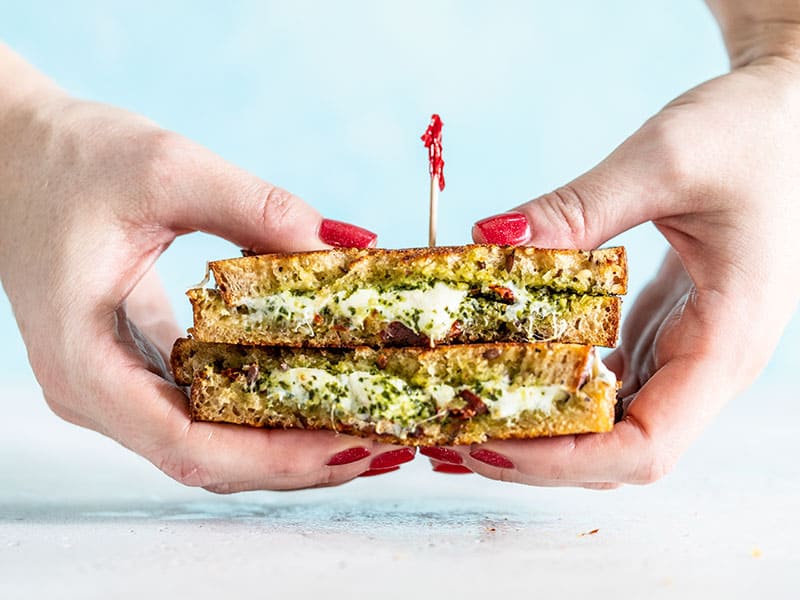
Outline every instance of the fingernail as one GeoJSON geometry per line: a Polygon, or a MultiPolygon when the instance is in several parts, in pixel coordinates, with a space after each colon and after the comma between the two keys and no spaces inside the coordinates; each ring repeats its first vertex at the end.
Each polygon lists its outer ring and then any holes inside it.
{"type": "Polygon", "coordinates": [[[526,216],[518,211],[496,215],[479,221],[473,227],[473,237],[480,243],[487,243],[503,245],[518,245],[523,244],[531,238],[531,229],[526,216]]]}
{"type": "Polygon", "coordinates": [[[348,247],[363,248],[372,247],[376,244],[377,236],[375,233],[348,223],[329,219],[324,219],[320,226],[319,233],[319,237],[322,242],[331,246],[340,247],[348,247]]]}
{"type": "Polygon", "coordinates": [[[478,449],[470,452],[470,456],[475,459],[495,467],[512,469],[510,468],[514,468],[513,462],[506,457],[495,452],[485,449],[478,449]]]}
{"type": "Polygon", "coordinates": [[[361,460],[369,456],[371,451],[364,447],[352,447],[340,452],[336,454],[328,461],[327,466],[335,466],[347,464],[361,460]]]}
{"type": "Polygon", "coordinates": [[[399,465],[387,468],[379,469],[371,469],[364,472],[359,475],[359,477],[369,477],[379,475],[386,473],[393,472],[400,469],[399,465]]]}
{"type": "Polygon", "coordinates": [[[442,463],[444,464],[439,464],[433,467],[434,472],[449,474],[469,474],[474,473],[470,469],[461,465],[442,463]]]}
{"type": "Polygon", "coordinates": [[[375,457],[370,464],[370,469],[383,469],[396,466],[413,460],[415,453],[412,448],[403,448],[387,452],[386,452],[375,457]]]}
{"type": "Polygon", "coordinates": [[[420,453],[426,456],[442,462],[457,465],[462,464],[463,460],[461,456],[456,452],[450,449],[437,447],[420,447],[420,453]]]}

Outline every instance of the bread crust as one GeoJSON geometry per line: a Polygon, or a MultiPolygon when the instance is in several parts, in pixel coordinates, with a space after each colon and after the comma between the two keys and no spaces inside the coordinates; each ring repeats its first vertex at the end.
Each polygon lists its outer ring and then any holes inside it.
{"type": "Polygon", "coordinates": [[[485,245],[402,249],[370,249],[340,248],[329,250],[287,254],[269,254],[216,261],[208,264],[225,303],[232,306],[246,299],[285,290],[309,291],[330,287],[346,289],[383,282],[398,282],[421,279],[460,282],[475,284],[494,283],[500,275],[522,287],[543,286],[557,290],[596,295],[621,295],[627,292],[627,260],[624,248],[618,247],[585,251],[485,245]]]}
{"type": "Polygon", "coordinates": [[[390,348],[379,350],[369,348],[324,350],[250,347],[206,343],[185,339],[177,341],[170,359],[176,380],[180,385],[191,385],[190,403],[192,419],[275,428],[325,429],[405,445],[443,445],[480,443],[490,439],[509,439],[609,431],[613,426],[616,385],[593,375],[594,350],[588,346],[561,344],[488,344],[426,348],[390,348]],[[392,423],[366,420],[351,414],[336,414],[332,411],[272,404],[245,386],[241,374],[232,380],[230,372],[256,363],[261,370],[292,368],[299,365],[323,368],[345,363],[357,369],[379,368],[410,381],[431,377],[447,381],[447,377],[466,372],[477,380],[502,372],[517,385],[536,383],[562,386],[567,397],[555,404],[551,412],[526,411],[513,420],[492,418],[486,414],[456,419],[449,415],[425,420],[402,432],[392,423]]]}

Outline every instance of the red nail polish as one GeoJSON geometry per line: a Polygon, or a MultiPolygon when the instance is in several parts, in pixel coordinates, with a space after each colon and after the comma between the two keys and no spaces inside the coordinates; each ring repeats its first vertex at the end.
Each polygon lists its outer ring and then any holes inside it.
{"type": "Polygon", "coordinates": [[[514,463],[504,456],[492,451],[484,449],[477,449],[470,452],[470,456],[475,459],[495,467],[512,469],[510,468],[514,468],[514,463]]]}
{"type": "Polygon", "coordinates": [[[416,452],[411,448],[403,448],[387,452],[386,452],[375,457],[370,464],[370,469],[383,469],[396,466],[413,460],[416,452]]]}
{"type": "Polygon", "coordinates": [[[364,472],[359,475],[359,477],[369,477],[379,475],[386,473],[393,472],[399,470],[400,468],[398,465],[393,467],[386,468],[380,469],[371,469],[364,472]]]}
{"type": "Polygon", "coordinates": [[[347,464],[358,461],[369,456],[371,451],[364,447],[352,447],[338,453],[331,457],[327,464],[329,466],[335,466],[347,464]]]}
{"type": "Polygon", "coordinates": [[[435,447],[421,447],[419,451],[421,454],[439,461],[455,465],[460,465],[463,461],[462,457],[455,451],[447,448],[435,447]]]}
{"type": "Polygon", "coordinates": [[[348,247],[365,248],[374,246],[378,237],[375,233],[348,223],[329,219],[324,219],[320,226],[319,233],[319,237],[322,242],[329,245],[337,247],[348,247]]]}
{"type": "Polygon", "coordinates": [[[444,464],[439,464],[433,467],[433,471],[438,473],[453,474],[470,474],[474,472],[469,469],[461,465],[442,463],[444,464]]]}
{"type": "Polygon", "coordinates": [[[509,212],[484,219],[477,222],[473,229],[473,237],[480,243],[487,243],[503,245],[522,245],[531,238],[531,229],[526,216],[518,212],[509,212]]]}

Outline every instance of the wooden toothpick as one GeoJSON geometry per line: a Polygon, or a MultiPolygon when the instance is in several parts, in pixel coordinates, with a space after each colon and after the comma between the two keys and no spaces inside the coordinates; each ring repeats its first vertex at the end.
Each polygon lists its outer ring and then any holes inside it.
{"type": "Polygon", "coordinates": [[[438,201],[438,175],[434,175],[430,180],[430,191],[429,214],[429,227],[428,246],[432,247],[436,246],[437,221],[438,201]]]}
{"type": "Polygon", "coordinates": [[[443,171],[444,163],[442,156],[442,122],[438,114],[433,114],[429,125],[421,138],[429,152],[430,193],[429,210],[429,228],[428,245],[433,248],[436,244],[438,202],[438,192],[444,190],[445,184],[443,171]]]}

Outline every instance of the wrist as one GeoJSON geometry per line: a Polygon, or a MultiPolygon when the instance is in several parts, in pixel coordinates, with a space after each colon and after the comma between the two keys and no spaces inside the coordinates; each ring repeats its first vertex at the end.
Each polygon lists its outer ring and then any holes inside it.
{"type": "Polygon", "coordinates": [[[707,0],[708,5],[719,24],[726,46],[732,68],[739,68],[755,62],[772,59],[786,60],[800,65],[800,4],[784,0],[760,0],[755,2],[747,0],[707,0]]]}

